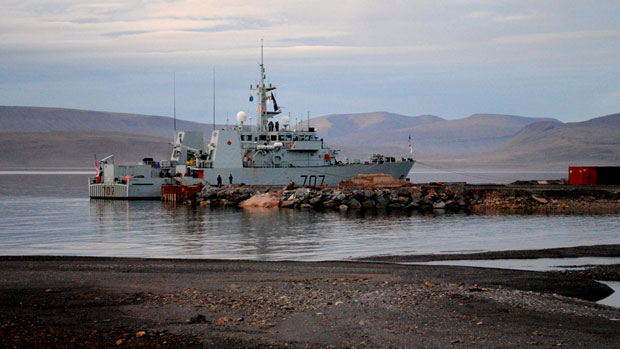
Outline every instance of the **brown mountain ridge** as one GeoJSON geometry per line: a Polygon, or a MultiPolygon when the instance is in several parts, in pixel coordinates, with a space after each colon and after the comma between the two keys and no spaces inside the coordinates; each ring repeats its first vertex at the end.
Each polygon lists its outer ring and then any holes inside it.
{"type": "MultiPolygon", "coordinates": [[[[373,153],[400,156],[408,153],[408,136],[412,137],[415,158],[427,163],[434,163],[453,168],[551,168],[558,169],[570,164],[620,165],[620,114],[614,114],[582,122],[564,123],[554,119],[492,114],[475,114],[462,119],[448,120],[433,115],[409,116],[385,112],[327,115],[311,119],[310,124],[329,145],[342,150],[342,157],[367,157],[373,153]]],[[[101,157],[114,153],[118,163],[133,163],[146,156],[158,159],[168,158],[172,136],[172,118],[165,117],[56,108],[16,107],[0,107],[0,168],[62,167],[75,168],[91,168],[94,153],[101,157]]],[[[183,120],[177,120],[178,130],[200,130],[209,138],[212,126],[183,120]]],[[[305,121],[296,127],[303,128],[307,126],[305,121]]]]}

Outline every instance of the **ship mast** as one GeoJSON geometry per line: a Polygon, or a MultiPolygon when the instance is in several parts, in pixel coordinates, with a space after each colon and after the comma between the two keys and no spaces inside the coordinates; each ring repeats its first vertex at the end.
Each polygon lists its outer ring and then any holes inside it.
{"type": "Polygon", "coordinates": [[[265,76],[265,71],[263,61],[263,39],[261,39],[261,52],[260,73],[260,77],[257,96],[258,98],[257,123],[257,127],[260,132],[265,130],[264,124],[266,124],[267,120],[263,120],[264,113],[266,112],[266,101],[264,80],[265,76]]]}
{"type": "Polygon", "coordinates": [[[265,84],[265,71],[263,59],[263,41],[261,38],[261,51],[260,74],[260,80],[259,84],[256,89],[258,101],[257,106],[257,130],[263,132],[268,130],[267,123],[268,125],[268,119],[272,117],[281,113],[281,110],[279,109],[272,112],[267,111],[267,101],[268,93],[276,89],[276,87],[271,85],[267,86],[265,84]]]}

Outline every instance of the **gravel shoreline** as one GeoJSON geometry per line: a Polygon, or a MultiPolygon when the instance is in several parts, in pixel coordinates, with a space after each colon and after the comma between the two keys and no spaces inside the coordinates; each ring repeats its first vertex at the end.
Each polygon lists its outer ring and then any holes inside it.
{"type": "Polygon", "coordinates": [[[493,251],[474,253],[427,254],[425,255],[397,255],[375,256],[360,258],[357,260],[370,261],[395,262],[421,262],[451,260],[460,260],[464,259],[473,260],[516,259],[549,258],[564,258],[587,257],[620,257],[620,244],[610,244],[608,245],[580,246],[531,250],[519,250],[493,251]]]}
{"type": "Polygon", "coordinates": [[[620,309],[596,304],[585,299],[603,297],[610,289],[592,280],[593,275],[581,275],[478,268],[353,262],[319,262],[313,263],[63,257],[0,257],[0,347],[310,347],[482,347],[517,346],[616,347],[620,340],[620,309]]]}

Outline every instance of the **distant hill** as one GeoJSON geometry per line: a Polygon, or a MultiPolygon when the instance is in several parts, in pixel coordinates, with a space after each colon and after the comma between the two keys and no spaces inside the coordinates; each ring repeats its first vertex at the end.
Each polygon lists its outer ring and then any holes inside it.
{"type": "MultiPolygon", "coordinates": [[[[173,139],[173,118],[168,117],[93,111],[59,108],[0,106],[0,131],[7,131],[105,131],[147,135],[173,139]]],[[[212,125],[192,122],[177,119],[177,129],[201,131],[208,137],[212,131],[212,125]]]]}
{"type": "MultiPolygon", "coordinates": [[[[329,146],[342,150],[342,157],[366,158],[373,153],[400,156],[408,153],[408,136],[412,136],[415,157],[422,162],[453,168],[463,168],[560,169],[570,164],[589,165],[620,165],[620,113],[580,122],[564,124],[554,119],[492,114],[475,114],[462,119],[448,120],[432,115],[408,116],[384,112],[369,113],[329,115],[311,119],[310,123],[329,146]]],[[[145,157],[169,159],[171,147],[168,143],[172,137],[172,118],[166,117],[53,108],[0,107],[0,168],[91,168],[94,153],[100,158],[114,153],[117,163],[134,163],[145,157]]],[[[177,130],[201,130],[208,139],[212,125],[177,120],[177,130]]],[[[296,128],[305,127],[305,121],[296,128]]]]}
{"type": "Polygon", "coordinates": [[[116,163],[136,163],[145,157],[151,157],[157,160],[170,158],[171,149],[170,140],[165,138],[116,132],[84,131],[47,131],[43,132],[0,132],[0,169],[45,168],[94,168],[94,155],[99,159],[114,153],[116,163]]]}
{"type": "Polygon", "coordinates": [[[517,167],[531,167],[530,164],[540,165],[545,164],[559,168],[564,168],[570,165],[620,165],[620,113],[596,118],[587,121],[562,124],[550,122],[541,122],[532,124],[525,127],[512,138],[493,151],[464,160],[473,162],[484,166],[490,164],[517,167]]]}
{"type": "MultiPolygon", "coordinates": [[[[334,114],[311,119],[310,126],[315,127],[321,136],[331,141],[337,141],[339,138],[378,132],[390,132],[399,129],[406,129],[445,120],[439,117],[431,115],[425,115],[413,117],[393,113],[383,112],[373,112],[371,113],[343,114],[334,114]]],[[[303,127],[307,126],[307,120],[300,124],[303,127]]]]}
{"type": "Polygon", "coordinates": [[[413,144],[416,154],[430,157],[438,155],[445,156],[456,156],[490,151],[510,139],[526,125],[542,121],[561,123],[555,119],[493,114],[475,114],[463,119],[446,120],[436,116],[426,115],[412,117],[384,112],[329,115],[311,119],[310,123],[328,143],[342,150],[344,154],[355,157],[366,155],[371,151],[394,155],[405,154],[408,149],[408,136],[412,136],[413,144]]]}

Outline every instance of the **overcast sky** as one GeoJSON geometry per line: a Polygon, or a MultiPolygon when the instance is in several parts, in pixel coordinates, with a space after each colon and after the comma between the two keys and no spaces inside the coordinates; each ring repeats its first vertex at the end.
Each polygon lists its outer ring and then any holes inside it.
{"type": "Polygon", "coordinates": [[[277,85],[277,103],[295,118],[310,112],[312,116],[339,113],[386,111],[409,115],[431,114],[454,120],[475,113],[495,113],[556,118],[568,122],[620,112],[620,1],[525,0],[521,1],[482,0],[476,1],[211,1],[201,0],[153,1],[127,0],[103,2],[68,0],[46,1],[22,0],[1,0],[0,5],[0,104],[60,107],[173,116],[173,74],[176,74],[177,118],[206,122],[212,121],[212,80],[215,67],[217,122],[223,122],[241,109],[253,114],[256,107],[248,102],[250,84],[257,82],[261,37],[265,43],[265,64],[269,81],[277,85]]]}

